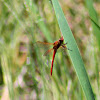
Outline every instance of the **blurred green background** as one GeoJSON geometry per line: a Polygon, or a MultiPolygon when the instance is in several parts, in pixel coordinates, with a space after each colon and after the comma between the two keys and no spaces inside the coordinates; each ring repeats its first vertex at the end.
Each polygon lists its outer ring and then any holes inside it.
{"type": "MultiPolygon", "coordinates": [[[[85,97],[74,69],[70,60],[67,52],[60,52],[62,51],[57,52],[54,63],[53,73],[52,77],[50,74],[50,70],[52,57],[52,53],[47,56],[42,56],[48,48],[43,47],[39,47],[36,45],[34,45],[36,41],[48,42],[52,43],[57,40],[61,37],[61,33],[57,22],[54,10],[52,4],[51,0],[0,0],[0,99],[3,100],[85,100],[85,97]]],[[[88,74],[89,78],[96,100],[100,100],[100,57],[99,46],[97,39],[93,33],[93,31],[90,18],[89,17],[87,6],[83,0],[59,0],[61,7],[62,8],[66,18],[74,36],[79,48],[81,55],[83,59],[86,70],[88,74]]],[[[95,9],[99,20],[100,18],[100,0],[94,0],[93,5],[95,9]]],[[[98,23],[100,22],[98,19],[98,23]]]]}

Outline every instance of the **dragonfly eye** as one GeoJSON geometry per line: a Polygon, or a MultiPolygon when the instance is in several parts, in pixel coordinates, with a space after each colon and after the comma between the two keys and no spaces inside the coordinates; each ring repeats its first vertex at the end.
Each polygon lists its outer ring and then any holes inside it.
{"type": "Polygon", "coordinates": [[[63,41],[64,40],[59,40],[62,45],[63,41]]]}

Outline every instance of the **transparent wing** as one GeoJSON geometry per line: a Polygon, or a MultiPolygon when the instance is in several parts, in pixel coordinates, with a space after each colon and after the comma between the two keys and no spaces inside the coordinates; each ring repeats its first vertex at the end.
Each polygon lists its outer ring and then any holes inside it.
{"type": "Polygon", "coordinates": [[[53,43],[50,43],[38,41],[33,44],[35,46],[33,47],[41,48],[47,50],[53,47],[53,43]]]}
{"type": "Polygon", "coordinates": [[[34,46],[35,47],[40,48],[38,49],[42,51],[40,52],[42,52],[46,51],[43,56],[47,56],[47,54],[48,54],[53,50],[53,43],[50,43],[38,41],[33,44],[34,46]],[[50,49],[51,47],[52,49],[50,49]]]}
{"type": "Polygon", "coordinates": [[[50,43],[38,41],[35,43],[40,44],[49,45],[53,45],[53,43],[50,43]]]}
{"type": "Polygon", "coordinates": [[[43,56],[45,56],[50,53],[51,53],[51,52],[53,49],[54,48],[47,50],[44,54],[43,56]]]}

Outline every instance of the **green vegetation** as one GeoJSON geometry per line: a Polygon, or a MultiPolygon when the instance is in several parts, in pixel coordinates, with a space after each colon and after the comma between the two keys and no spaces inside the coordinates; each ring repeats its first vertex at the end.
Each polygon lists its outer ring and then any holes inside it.
{"type": "Polygon", "coordinates": [[[60,7],[59,2],[58,4],[57,0],[51,0],[53,1],[53,5],[55,10],[59,25],[60,28],[63,35],[65,39],[65,42],[70,41],[69,44],[70,46],[67,48],[72,47],[70,48],[74,51],[72,52],[69,51],[69,54],[71,58],[72,62],[78,77],[81,85],[86,96],[87,100],[94,100],[94,96],[91,88],[87,74],[85,68],[81,57],[76,43],[71,31],[65,18],[61,8],[60,7]]]}
{"type": "Polygon", "coordinates": [[[91,100],[95,97],[96,100],[99,100],[100,96],[100,56],[99,58],[100,52],[100,30],[99,19],[100,11],[98,10],[100,6],[99,0],[95,0],[93,3],[92,0],[85,0],[85,2],[80,0],[76,1],[70,0],[59,0],[58,4],[58,0],[17,0],[19,1],[13,0],[1,0],[0,3],[0,99],[3,100],[62,100],[91,100]],[[65,43],[68,42],[67,47],[73,51],[58,51],[55,57],[54,65],[53,70],[53,76],[50,75],[50,70],[52,57],[52,53],[47,56],[42,56],[45,52],[45,51],[49,49],[48,47],[38,46],[34,43],[37,41],[48,42],[52,43],[57,40],[62,36],[60,35],[64,35],[65,43]],[[59,3],[60,3],[61,7],[60,9],[59,3]],[[92,96],[94,92],[94,97],[92,96]]]}

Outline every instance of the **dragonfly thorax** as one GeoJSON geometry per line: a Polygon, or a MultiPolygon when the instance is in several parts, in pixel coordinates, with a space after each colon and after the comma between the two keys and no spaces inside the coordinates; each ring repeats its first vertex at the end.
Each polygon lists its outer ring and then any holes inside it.
{"type": "Polygon", "coordinates": [[[59,41],[54,42],[54,47],[52,48],[56,50],[63,44],[63,40],[59,40],[59,41]]]}

